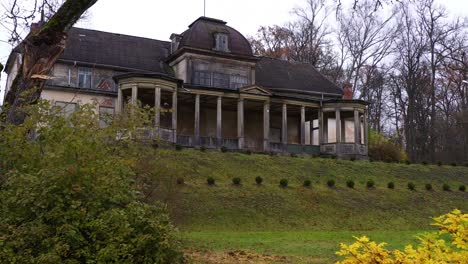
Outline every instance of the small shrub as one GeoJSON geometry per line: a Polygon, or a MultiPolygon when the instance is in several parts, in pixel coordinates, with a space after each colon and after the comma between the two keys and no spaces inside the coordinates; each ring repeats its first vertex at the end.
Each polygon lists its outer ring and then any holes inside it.
{"type": "Polygon", "coordinates": [[[250,155],[252,154],[252,151],[248,149],[244,151],[245,154],[250,155]]]}
{"type": "Polygon", "coordinates": [[[177,182],[178,185],[183,185],[184,183],[184,179],[182,178],[177,178],[176,182],[177,182]]]}
{"type": "Polygon", "coordinates": [[[407,186],[409,190],[414,191],[415,189],[415,184],[411,182],[409,182],[407,186]]]}
{"type": "Polygon", "coordinates": [[[372,180],[368,180],[366,184],[366,186],[368,189],[376,187],[375,186],[375,182],[372,180]]]}
{"type": "Polygon", "coordinates": [[[355,157],[351,157],[350,160],[351,161],[356,161],[356,158],[355,157]]]}
{"type": "Polygon", "coordinates": [[[312,183],[310,180],[305,180],[303,184],[304,187],[310,187],[312,183]]]}
{"type": "Polygon", "coordinates": [[[424,165],[428,165],[428,162],[426,161],[422,161],[421,164],[424,165]]]}
{"type": "Polygon", "coordinates": [[[452,162],[451,165],[452,166],[456,167],[457,165],[457,163],[456,162],[452,162]]]}
{"type": "Polygon", "coordinates": [[[459,191],[465,192],[466,190],[466,189],[465,185],[460,185],[459,187],[459,191]]]}
{"type": "Polygon", "coordinates": [[[352,188],[350,189],[354,188],[355,182],[352,180],[348,180],[346,183],[347,187],[352,188]]]}
{"type": "Polygon", "coordinates": [[[201,152],[205,152],[206,151],[206,147],[205,146],[201,146],[200,149],[201,152]]]}
{"type": "Polygon", "coordinates": [[[463,166],[468,167],[468,163],[464,163],[466,164],[463,166]]]}
{"type": "Polygon", "coordinates": [[[207,180],[207,184],[210,185],[214,185],[215,183],[215,179],[212,177],[208,177],[207,180]]]}
{"type": "Polygon", "coordinates": [[[241,181],[242,180],[238,177],[236,177],[232,179],[232,183],[235,185],[240,185],[241,181]]]}
{"type": "Polygon", "coordinates": [[[405,160],[405,164],[407,165],[411,165],[411,161],[409,160],[405,160]]]}
{"type": "Polygon", "coordinates": [[[425,185],[425,189],[428,191],[431,191],[432,189],[432,185],[428,183],[428,184],[425,185]]]}
{"type": "Polygon", "coordinates": [[[331,159],[337,159],[337,156],[333,154],[333,155],[330,156],[331,159]]]}
{"type": "Polygon", "coordinates": [[[256,184],[260,185],[261,183],[262,185],[263,179],[263,178],[259,176],[258,175],[255,179],[256,184]]]}
{"type": "Polygon", "coordinates": [[[442,166],[444,164],[440,161],[438,161],[437,164],[438,166],[442,166]]]}
{"type": "Polygon", "coordinates": [[[333,188],[335,185],[335,181],[332,179],[331,179],[327,181],[327,186],[331,188],[333,188]]]}
{"type": "Polygon", "coordinates": [[[443,189],[442,187],[443,191],[451,191],[451,189],[449,185],[447,184],[443,184],[443,189]]]}
{"type": "Polygon", "coordinates": [[[288,186],[288,180],[286,179],[281,179],[280,182],[280,186],[284,188],[288,186]]]}
{"type": "Polygon", "coordinates": [[[395,188],[395,184],[393,182],[389,182],[387,185],[387,188],[390,189],[394,189],[395,188]]]}
{"type": "Polygon", "coordinates": [[[220,148],[221,152],[225,153],[228,152],[228,148],[225,146],[223,146],[220,148]]]}
{"type": "Polygon", "coordinates": [[[180,151],[183,149],[183,146],[179,144],[176,144],[175,146],[175,150],[180,151]]]}

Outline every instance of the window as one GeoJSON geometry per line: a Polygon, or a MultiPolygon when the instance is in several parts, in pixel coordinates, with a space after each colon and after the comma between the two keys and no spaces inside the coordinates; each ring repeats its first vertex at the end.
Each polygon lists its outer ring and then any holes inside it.
{"type": "Polygon", "coordinates": [[[211,86],[211,73],[206,71],[195,71],[194,73],[193,84],[198,85],[207,86],[211,86]]]}
{"type": "Polygon", "coordinates": [[[215,48],[216,50],[221,51],[228,52],[228,35],[219,33],[215,35],[216,42],[216,46],[215,48]]]}
{"type": "Polygon", "coordinates": [[[83,88],[91,88],[91,83],[92,69],[88,68],[82,68],[82,67],[78,69],[78,87],[83,88]]]}
{"type": "Polygon", "coordinates": [[[213,75],[213,86],[216,87],[225,88],[229,88],[230,80],[230,76],[227,74],[214,72],[213,75]]]}
{"type": "Polygon", "coordinates": [[[99,123],[101,127],[105,127],[109,125],[111,121],[114,114],[114,108],[110,107],[100,106],[99,109],[99,123]]]}
{"type": "Polygon", "coordinates": [[[240,88],[246,86],[248,83],[248,79],[246,76],[236,75],[231,75],[230,82],[230,87],[233,88],[240,88]]]}
{"type": "Polygon", "coordinates": [[[55,105],[61,108],[61,111],[64,116],[68,118],[72,113],[76,111],[77,107],[77,105],[76,103],[66,102],[62,102],[59,101],[55,102],[55,105]]]}

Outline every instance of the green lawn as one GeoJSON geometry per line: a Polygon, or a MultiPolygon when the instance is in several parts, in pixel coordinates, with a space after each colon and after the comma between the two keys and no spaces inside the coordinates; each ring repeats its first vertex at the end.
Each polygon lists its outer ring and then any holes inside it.
{"type": "Polygon", "coordinates": [[[316,263],[330,263],[336,260],[335,252],[339,249],[339,243],[349,243],[353,242],[353,236],[360,236],[365,235],[378,242],[388,242],[388,249],[403,249],[405,245],[417,242],[414,236],[424,231],[418,231],[412,230],[408,231],[313,231],[279,232],[185,232],[180,235],[188,248],[193,248],[197,250],[225,251],[242,250],[262,254],[293,257],[297,261],[309,262],[311,260],[316,263]]]}
{"type": "Polygon", "coordinates": [[[356,233],[366,234],[380,241],[386,241],[393,247],[399,247],[412,241],[415,230],[429,230],[432,218],[456,209],[468,212],[468,192],[457,191],[460,185],[468,185],[468,167],[461,167],[412,164],[413,165],[360,161],[348,161],[318,158],[251,155],[235,153],[204,152],[186,149],[182,151],[161,150],[160,158],[154,161],[158,168],[152,181],[152,199],[164,201],[167,205],[173,222],[181,232],[187,247],[219,251],[241,249],[256,252],[301,257],[315,257],[330,263],[340,242],[350,242],[356,233]],[[279,188],[279,181],[284,178],[290,182],[287,188],[279,188]],[[231,184],[234,177],[241,177],[242,183],[239,187],[231,184]],[[213,177],[216,181],[215,186],[207,186],[206,177],[213,177]],[[346,187],[346,180],[353,180],[356,184],[354,190],[346,187]],[[367,180],[374,180],[376,188],[366,189],[367,180]],[[334,188],[327,187],[326,182],[332,178],[337,183],[334,188]],[[312,188],[302,187],[304,180],[312,180],[312,188]],[[254,184],[257,176],[264,177],[263,185],[254,184]],[[417,186],[413,192],[406,187],[410,181],[417,186]],[[441,186],[446,183],[450,185],[452,191],[443,191],[441,186]],[[395,182],[395,189],[387,189],[387,182],[395,182]],[[433,184],[433,191],[424,190],[427,183],[433,184]],[[176,184],[176,178],[184,178],[185,184],[176,184]]]}

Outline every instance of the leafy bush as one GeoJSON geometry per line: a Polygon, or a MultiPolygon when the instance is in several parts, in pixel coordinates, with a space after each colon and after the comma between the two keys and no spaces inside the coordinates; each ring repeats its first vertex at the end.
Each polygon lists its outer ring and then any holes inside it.
{"type": "Polygon", "coordinates": [[[424,165],[428,165],[428,162],[426,161],[422,161],[421,164],[424,165]]]}
{"type": "Polygon", "coordinates": [[[425,185],[425,189],[429,191],[433,190],[432,189],[432,185],[428,183],[428,184],[425,185]]]}
{"type": "Polygon", "coordinates": [[[440,161],[438,161],[437,164],[438,166],[442,166],[444,164],[440,161]]]}
{"type": "Polygon", "coordinates": [[[347,187],[352,188],[354,188],[355,182],[352,180],[348,180],[346,183],[347,187]]]}
{"type": "Polygon", "coordinates": [[[405,164],[407,165],[411,165],[411,161],[409,160],[405,160],[405,164]]]}
{"type": "Polygon", "coordinates": [[[200,149],[201,152],[205,152],[206,151],[206,147],[205,146],[201,146],[200,149]]]}
{"type": "Polygon", "coordinates": [[[253,152],[249,149],[246,150],[242,153],[249,155],[253,154],[251,153],[253,152]]]}
{"type": "Polygon", "coordinates": [[[449,185],[445,183],[444,185],[443,183],[443,188],[442,186],[443,191],[451,191],[451,189],[449,185]]]}
{"type": "Polygon", "coordinates": [[[221,152],[225,153],[228,152],[229,149],[225,146],[223,146],[220,148],[221,152]]]}
{"type": "Polygon", "coordinates": [[[174,231],[164,207],[141,202],[143,190],[139,181],[144,177],[135,178],[134,175],[145,174],[139,165],[149,157],[156,158],[154,148],[137,144],[127,135],[135,135],[139,132],[132,127],[142,127],[144,111],[135,111],[133,120],[119,115],[107,128],[100,128],[98,120],[93,107],[85,105],[67,118],[63,117],[60,108],[51,106],[46,102],[40,102],[36,105],[24,110],[29,116],[21,126],[6,126],[0,130],[0,160],[2,161],[0,187],[0,234],[1,240],[0,263],[124,263],[130,260],[136,263],[182,263],[183,256],[173,235],[174,231]],[[35,131],[41,136],[32,141],[29,136],[29,131],[35,131]]]}
{"type": "Polygon", "coordinates": [[[463,166],[468,167],[468,163],[464,163],[466,164],[463,166]]]}
{"type": "Polygon", "coordinates": [[[410,181],[407,185],[408,189],[412,191],[416,190],[415,189],[415,184],[411,182],[410,181]]]}
{"type": "Polygon", "coordinates": [[[312,183],[311,180],[305,180],[303,184],[304,187],[310,187],[312,183]]]}
{"type": "Polygon", "coordinates": [[[284,188],[288,186],[288,180],[286,179],[281,179],[280,182],[280,186],[284,188]]]}
{"type": "Polygon", "coordinates": [[[331,188],[335,186],[335,181],[332,179],[331,179],[327,181],[327,186],[331,188]]]}
{"type": "Polygon", "coordinates": [[[369,157],[376,161],[393,162],[400,162],[408,159],[406,154],[402,147],[394,143],[388,138],[383,135],[371,130],[369,132],[369,157]]]}
{"type": "Polygon", "coordinates": [[[366,187],[369,188],[374,188],[375,186],[375,182],[372,180],[368,180],[366,184],[366,187]]]}
{"type": "Polygon", "coordinates": [[[466,190],[466,189],[465,185],[460,185],[459,187],[459,191],[465,192],[466,190]]]}
{"type": "Polygon", "coordinates": [[[176,144],[175,146],[175,150],[180,151],[183,149],[183,146],[179,144],[176,144]]]}
{"type": "Polygon", "coordinates": [[[468,248],[466,223],[468,219],[468,214],[463,214],[460,210],[455,210],[450,213],[434,218],[435,223],[432,225],[438,227],[439,231],[418,236],[419,243],[415,248],[411,245],[405,246],[403,251],[397,250],[390,251],[385,248],[386,243],[377,243],[366,237],[355,237],[356,242],[350,245],[340,244],[340,250],[335,253],[345,259],[336,263],[341,264],[368,263],[466,263],[467,256],[466,249],[468,248]],[[449,234],[449,236],[441,236],[445,234],[449,234]],[[446,241],[448,237],[449,241],[446,241]]]}
{"type": "Polygon", "coordinates": [[[350,161],[356,161],[356,157],[352,157],[351,156],[350,161]]]}
{"type": "Polygon", "coordinates": [[[176,182],[178,183],[176,184],[183,185],[184,183],[184,178],[178,177],[180,178],[177,178],[176,182]]]}
{"type": "Polygon", "coordinates": [[[457,165],[457,163],[456,162],[452,162],[451,165],[452,166],[456,167],[457,165]]]}
{"type": "Polygon", "coordinates": [[[395,184],[393,182],[389,182],[387,185],[387,188],[392,189],[396,188],[395,187],[395,184]]]}
{"type": "Polygon", "coordinates": [[[207,180],[207,184],[210,185],[214,185],[215,183],[215,179],[212,177],[208,177],[207,180]]]}
{"type": "Polygon", "coordinates": [[[262,185],[263,179],[263,178],[259,176],[258,175],[255,179],[256,184],[260,185],[261,183],[262,185]]]}
{"type": "Polygon", "coordinates": [[[236,177],[232,179],[232,183],[235,185],[240,185],[241,181],[242,180],[238,177],[236,177]]]}

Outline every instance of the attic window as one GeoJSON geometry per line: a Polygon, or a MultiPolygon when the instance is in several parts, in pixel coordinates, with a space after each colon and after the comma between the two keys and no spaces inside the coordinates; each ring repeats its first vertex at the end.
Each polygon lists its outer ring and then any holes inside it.
{"type": "Polygon", "coordinates": [[[217,33],[215,36],[216,45],[214,49],[218,51],[229,52],[228,45],[228,35],[226,34],[221,33],[217,33]]]}

